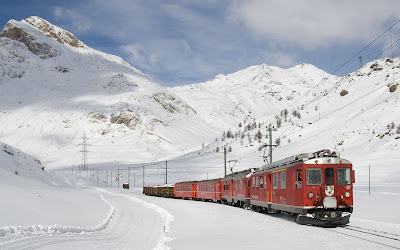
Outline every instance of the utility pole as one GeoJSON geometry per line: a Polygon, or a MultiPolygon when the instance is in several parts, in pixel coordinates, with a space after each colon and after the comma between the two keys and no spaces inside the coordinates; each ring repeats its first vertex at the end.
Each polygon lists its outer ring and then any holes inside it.
{"type": "Polygon", "coordinates": [[[273,147],[272,142],[272,129],[273,128],[269,127],[269,140],[270,154],[270,163],[272,163],[272,145],[273,147]]]}
{"type": "Polygon", "coordinates": [[[166,166],[165,180],[165,184],[167,184],[167,171],[168,167],[168,163],[166,160],[166,164],[165,168],[166,166]]]}
{"type": "Polygon", "coordinates": [[[118,187],[119,189],[119,183],[120,177],[119,170],[121,169],[117,169],[117,175],[118,187]]]}
{"type": "Polygon", "coordinates": [[[362,60],[362,56],[359,56],[358,58],[360,62],[360,67],[361,69],[363,65],[362,60]]]}
{"type": "Polygon", "coordinates": [[[145,167],[143,164],[143,188],[145,185],[145,167]]]}
{"type": "Polygon", "coordinates": [[[88,161],[87,154],[89,151],[87,150],[87,146],[90,146],[90,144],[87,144],[87,139],[85,131],[84,134],[82,138],[83,142],[79,144],[77,144],[82,146],[81,153],[81,163],[80,170],[85,171],[83,170],[88,170],[88,161]]]}
{"type": "Polygon", "coordinates": [[[128,167],[128,184],[130,187],[130,167],[128,167]]]}
{"type": "Polygon", "coordinates": [[[369,196],[370,194],[370,175],[371,173],[370,168],[370,164],[369,167],[369,196]]]}
{"type": "Polygon", "coordinates": [[[227,174],[226,165],[226,156],[227,154],[226,145],[224,145],[224,168],[225,178],[227,174]]]}
{"type": "MultiPolygon", "coordinates": [[[[277,145],[272,144],[272,129],[273,128],[269,127],[269,144],[266,144],[262,147],[269,147],[269,162],[271,165],[272,161],[272,148],[275,146],[279,146],[277,145]]],[[[264,160],[266,160],[267,157],[264,156],[264,160]]],[[[264,154],[265,156],[265,152],[264,150],[264,154]]]]}

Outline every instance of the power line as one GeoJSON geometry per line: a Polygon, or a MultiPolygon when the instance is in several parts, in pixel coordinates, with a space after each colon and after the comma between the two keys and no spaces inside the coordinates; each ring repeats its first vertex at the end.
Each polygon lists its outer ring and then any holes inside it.
{"type": "Polygon", "coordinates": [[[322,131],[311,136],[295,142],[295,143],[299,143],[304,141],[315,137],[320,135],[321,134],[331,130],[339,126],[348,122],[369,110],[373,108],[395,96],[397,96],[400,92],[390,96],[366,109],[361,110],[359,113],[348,119],[336,125],[322,131]]]}
{"type": "MultiPolygon", "coordinates": [[[[289,105],[286,108],[286,109],[291,107],[292,106],[297,102],[307,95],[313,90],[320,85],[330,77],[346,65],[356,57],[359,55],[371,45],[374,43],[385,34],[389,31],[400,22],[400,19],[397,21],[391,26],[367,45],[349,59],[335,70],[331,73],[330,73],[328,77],[323,78],[321,82],[316,85],[289,105]]],[[[271,118],[271,119],[267,121],[267,123],[273,120],[273,118],[271,118]]]]}
{"type": "MultiPolygon", "coordinates": [[[[322,117],[321,118],[319,121],[322,119],[324,119],[341,110],[356,102],[369,95],[383,88],[384,87],[386,87],[386,85],[384,85],[382,86],[377,88],[362,96],[356,99],[349,103],[348,103],[341,107],[337,109],[322,117]]],[[[289,136],[301,130],[302,129],[298,129],[288,134],[283,135],[285,136],[289,136]]],[[[314,124],[310,124],[307,126],[311,126],[314,124]]],[[[394,80],[396,81],[400,78],[398,78],[394,80]]],[[[392,83],[394,82],[393,80],[392,83]]]]}

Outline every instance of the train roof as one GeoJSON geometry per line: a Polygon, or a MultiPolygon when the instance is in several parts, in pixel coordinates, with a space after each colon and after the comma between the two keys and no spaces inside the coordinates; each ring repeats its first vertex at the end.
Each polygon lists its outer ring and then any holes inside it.
{"type": "Polygon", "coordinates": [[[282,168],[286,168],[293,165],[300,163],[311,164],[321,164],[334,163],[351,164],[351,162],[345,159],[341,158],[339,154],[333,151],[326,149],[325,149],[311,153],[304,153],[288,157],[283,159],[261,167],[257,172],[265,172],[273,170],[277,170],[282,168]]]}
{"type": "Polygon", "coordinates": [[[245,170],[244,170],[230,174],[223,178],[220,179],[224,180],[229,180],[243,178],[252,173],[256,171],[257,168],[250,168],[245,170]]]}

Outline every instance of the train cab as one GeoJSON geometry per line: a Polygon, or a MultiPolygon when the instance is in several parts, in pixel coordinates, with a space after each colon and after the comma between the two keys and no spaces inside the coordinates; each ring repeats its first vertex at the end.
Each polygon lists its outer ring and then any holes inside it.
{"type": "Polygon", "coordinates": [[[262,169],[252,174],[250,178],[251,183],[250,194],[250,204],[258,210],[266,210],[269,212],[277,212],[282,211],[293,214],[297,216],[296,221],[300,224],[307,224],[327,226],[342,225],[347,224],[353,209],[353,184],[355,180],[351,162],[341,158],[335,153],[328,150],[322,150],[317,152],[302,154],[286,158],[282,160],[262,167],[262,169]]]}

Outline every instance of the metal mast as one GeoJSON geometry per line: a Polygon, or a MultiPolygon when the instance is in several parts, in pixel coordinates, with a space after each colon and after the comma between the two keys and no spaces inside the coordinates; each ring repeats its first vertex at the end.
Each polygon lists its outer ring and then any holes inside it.
{"type": "Polygon", "coordinates": [[[88,170],[88,157],[87,157],[89,150],[88,152],[87,147],[88,147],[86,134],[84,131],[84,134],[82,138],[82,142],[83,143],[77,144],[82,146],[81,153],[81,163],[80,170],[84,171],[87,170],[88,170]]]}

